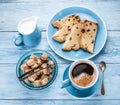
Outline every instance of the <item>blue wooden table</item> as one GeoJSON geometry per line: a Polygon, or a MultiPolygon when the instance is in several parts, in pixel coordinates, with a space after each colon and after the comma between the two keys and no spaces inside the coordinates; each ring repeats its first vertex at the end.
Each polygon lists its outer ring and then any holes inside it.
{"type": "Polygon", "coordinates": [[[120,105],[120,0],[0,0],[0,105],[64,105],[79,105],[120,105]],[[54,14],[64,8],[71,6],[83,6],[88,7],[92,9],[98,13],[104,20],[107,26],[107,30],[108,34],[107,41],[103,49],[98,55],[91,59],[94,62],[98,65],[101,60],[107,62],[107,68],[105,72],[105,85],[106,95],[102,96],[99,89],[94,95],[89,98],[85,99],[81,99],[74,97],[68,93],[65,89],[61,89],[60,90],[59,85],[62,79],[62,77],[64,70],[71,62],[63,59],[55,54],[51,49],[49,46],[46,38],[47,34],[46,29],[47,31],[47,26],[50,20],[54,14]],[[18,80],[16,76],[16,64],[21,56],[30,49],[25,49],[16,47],[12,42],[13,35],[14,36],[17,32],[17,25],[20,20],[26,17],[33,16],[31,15],[36,15],[39,17],[38,24],[39,27],[42,31],[42,39],[40,43],[35,49],[47,50],[48,51],[55,57],[57,61],[59,66],[59,70],[58,75],[56,79],[52,85],[46,89],[42,90],[30,90],[22,86],[18,80]]]}

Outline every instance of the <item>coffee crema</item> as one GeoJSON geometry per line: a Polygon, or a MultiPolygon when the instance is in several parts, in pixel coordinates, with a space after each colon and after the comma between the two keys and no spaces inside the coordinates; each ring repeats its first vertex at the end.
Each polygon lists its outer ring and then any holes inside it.
{"type": "Polygon", "coordinates": [[[96,72],[92,66],[86,63],[79,63],[81,64],[77,64],[73,69],[71,73],[72,81],[76,84],[82,87],[86,87],[92,84],[95,80],[96,76],[96,72]]]}

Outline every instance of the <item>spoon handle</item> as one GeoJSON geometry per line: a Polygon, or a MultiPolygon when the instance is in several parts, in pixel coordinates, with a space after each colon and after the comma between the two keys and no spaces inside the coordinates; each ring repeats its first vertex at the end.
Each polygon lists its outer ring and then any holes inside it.
{"type": "Polygon", "coordinates": [[[105,94],[104,83],[104,73],[102,73],[102,81],[101,90],[101,94],[104,95],[105,94]]]}

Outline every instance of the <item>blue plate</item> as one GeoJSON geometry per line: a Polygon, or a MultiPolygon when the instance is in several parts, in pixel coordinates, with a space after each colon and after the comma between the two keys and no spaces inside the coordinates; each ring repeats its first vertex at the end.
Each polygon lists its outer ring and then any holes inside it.
{"type": "Polygon", "coordinates": [[[94,12],[91,10],[87,8],[81,7],[68,7],[70,8],[66,8],[57,13],[51,20],[48,26],[48,33],[47,38],[50,46],[54,52],[63,58],[69,60],[74,61],[80,59],[89,59],[93,57],[99,53],[102,49],[105,44],[107,36],[107,32],[106,27],[104,22],[100,16],[99,16],[94,12]],[[63,44],[64,43],[59,43],[57,42],[52,39],[53,34],[56,33],[57,29],[52,26],[52,22],[57,21],[55,20],[61,19],[67,16],[72,15],[72,14],[76,14],[79,15],[82,20],[86,19],[94,21],[98,23],[98,29],[95,43],[94,54],[90,54],[90,53],[81,49],[77,50],[79,51],[74,51],[74,50],[67,52],[69,51],[64,51],[61,49],[63,44]]]}
{"type": "MultiPolygon", "coordinates": [[[[76,97],[82,98],[86,98],[92,95],[97,91],[100,86],[100,77],[97,82],[92,88],[85,90],[78,90],[76,89],[71,85],[65,88],[70,94],[76,97]]],[[[63,81],[69,78],[68,73],[69,75],[69,71],[70,65],[65,69],[63,76],[63,81]]]]}
{"type": "Polygon", "coordinates": [[[21,76],[23,73],[23,72],[20,67],[25,61],[25,60],[30,59],[30,55],[33,54],[37,55],[35,56],[40,56],[44,53],[48,54],[48,59],[53,61],[55,66],[54,66],[53,70],[54,68],[53,72],[52,76],[54,76],[50,79],[52,80],[49,80],[48,84],[44,86],[34,87],[33,83],[27,83],[24,81],[20,81],[21,84],[26,87],[30,89],[40,90],[46,88],[51,85],[54,81],[58,73],[58,65],[54,57],[49,53],[45,51],[41,50],[33,50],[35,51],[31,51],[23,55],[18,62],[16,67],[16,71],[17,77],[21,76]]]}

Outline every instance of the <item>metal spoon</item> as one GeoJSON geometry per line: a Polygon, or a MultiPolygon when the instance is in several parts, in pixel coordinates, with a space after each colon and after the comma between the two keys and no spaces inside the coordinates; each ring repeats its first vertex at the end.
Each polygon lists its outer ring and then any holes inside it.
{"type": "Polygon", "coordinates": [[[105,94],[104,83],[104,72],[106,68],[106,63],[103,61],[101,61],[99,65],[100,68],[102,72],[102,81],[101,90],[101,94],[104,95],[105,94]]]}

